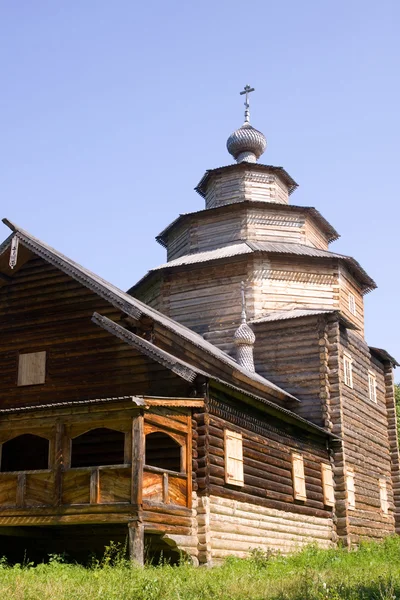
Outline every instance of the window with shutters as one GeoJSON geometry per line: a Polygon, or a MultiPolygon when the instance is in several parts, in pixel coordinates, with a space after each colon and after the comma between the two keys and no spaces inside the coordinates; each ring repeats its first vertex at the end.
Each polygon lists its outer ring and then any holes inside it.
{"type": "Polygon", "coordinates": [[[354,473],[354,469],[350,467],[347,467],[346,472],[346,481],[347,497],[347,501],[348,509],[355,510],[355,494],[354,473]]]}
{"type": "Polygon", "coordinates": [[[377,389],[376,376],[373,372],[369,371],[368,373],[369,389],[369,399],[373,402],[377,403],[377,389]]]}
{"type": "Polygon", "coordinates": [[[243,434],[225,429],[224,432],[225,467],[225,482],[232,485],[239,486],[244,486],[243,454],[242,435],[243,434]]]}
{"type": "Polygon", "coordinates": [[[349,311],[354,315],[356,315],[356,310],[355,295],[350,292],[349,291],[348,297],[348,301],[349,311]]]}
{"type": "Polygon", "coordinates": [[[350,354],[344,353],[343,359],[344,377],[344,381],[345,385],[351,388],[353,388],[352,364],[354,362],[350,354]]]}
{"type": "Polygon", "coordinates": [[[323,489],[324,503],[325,506],[334,506],[334,490],[333,475],[332,468],[330,464],[325,464],[321,464],[322,478],[323,489]]]}
{"type": "Polygon", "coordinates": [[[383,513],[383,514],[387,515],[389,511],[388,501],[387,490],[387,482],[385,478],[380,478],[379,480],[380,496],[381,509],[383,513]]]}
{"type": "Polygon", "coordinates": [[[19,354],[18,371],[17,386],[36,385],[45,383],[46,363],[46,351],[41,352],[27,353],[19,354]]]}
{"type": "Polygon", "coordinates": [[[292,452],[292,475],[293,479],[294,499],[304,501],[306,500],[306,489],[305,484],[304,463],[302,454],[292,452]]]}

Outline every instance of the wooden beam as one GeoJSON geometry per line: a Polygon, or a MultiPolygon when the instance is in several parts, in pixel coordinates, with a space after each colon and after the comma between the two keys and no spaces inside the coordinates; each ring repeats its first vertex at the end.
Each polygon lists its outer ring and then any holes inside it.
{"type": "Polygon", "coordinates": [[[144,431],[144,418],[142,414],[133,419],[132,428],[132,470],[131,493],[131,503],[140,506],[142,503],[143,475],[143,469],[145,448],[144,431]]]}
{"type": "Polygon", "coordinates": [[[9,283],[12,281],[12,277],[11,277],[0,272],[0,282],[9,283]]]}
{"type": "Polygon", "coordinates": [[[140,518],[138,520],[132,521],[128,523],[129,541],[129,553],[131,561],[139,566],[144,566],[144,526],[140,518]]]}

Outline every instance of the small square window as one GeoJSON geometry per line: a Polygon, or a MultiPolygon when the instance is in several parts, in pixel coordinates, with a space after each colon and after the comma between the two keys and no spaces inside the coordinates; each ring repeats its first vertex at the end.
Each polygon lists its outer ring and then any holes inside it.
{"type": "Polygon", "coordinates": [[[348,304],[349,310],[351,314],[356,315],[356,310],[355,295],[350,292],[349,291],[348,298],[348,304]]]}
{"type": "Polygon", "coordinates": [[[377,403],[377,389],[376,376],[373,372],[369,371],[368,373],[369,391],[369,398],[372,402],[377,403]]]}
{"type": "Polygon", "coordinates": [[[351,388],[353,388],[352,366],[353,360],[351,356],[347,354],[344,354],[343,358],[344,376],[344,381],[345,385],[351,388]]]}
{"type": "Polygon", "coordinates": [[[45,383],[46,359],[46,351],[40,352],[19,354],[18,375],[17,386],[36,385],[45,383]]]}

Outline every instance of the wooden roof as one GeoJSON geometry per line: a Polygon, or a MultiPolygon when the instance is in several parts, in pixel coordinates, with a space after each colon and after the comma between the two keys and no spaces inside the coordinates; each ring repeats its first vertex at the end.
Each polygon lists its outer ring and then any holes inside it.
{"type": "Polygon", "coordinates": [[[262,201],[253,201],[248,200],[234,203],[182,214],[167,226],[156,238],[157,242],[166,248],[168,237],[172,232],[176,228],[186,224],[189,221],[198,216],[209,215],[213,215],[226,212],[230,214],[234,211],[246,208],[269,209],[280,210],[284,212],[300,212],[310,216],[318,224],[322,231],[326,234],[328,242],[330,243],[338,239],[340,235],[336,230],[322,215],[316,208],[312,207],[262,201]]]}
{"type": "MultiPolygon", "coordinates": [[[[104,299],[130,317],[137,321],[142,317],[147,317],[175,334],[183,340],[210,356],[214,364],[222,363],[230,372],[233,382],[237,381],[264,393],[272,398],[288,399],[300,402],[296,397],[256,373],[251,373],[240,365],[232,358],[198,334],[126,293],[100,277],[67,257],[9,221],[3,218],[3,222],[15,232],[0,245],[0,258],[10,246],[13,235],[18,237],[20,244],[62,271],[104,299]]],[[[7,268],[7,276],[12,276],[12,271],[7,268]]]]}

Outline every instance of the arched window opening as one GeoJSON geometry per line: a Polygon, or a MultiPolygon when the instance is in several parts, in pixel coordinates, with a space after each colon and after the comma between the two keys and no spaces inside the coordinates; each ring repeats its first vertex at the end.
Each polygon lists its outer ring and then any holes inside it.
{"type": "Polygon", "coordinates": [[[172,471],[181,472],[181,446],[173,438],[166,434],[161,432],[149,433],[146,437],[145,456],[145,464],[148,466],[152,466],[172,471]]]}
{"type": "Polygon", "coordinates": [[[71,468],[84,467],[91,467],[124,464],[124,456],[125,434],[108,428],[98,428],[89,431],[73,439],[72,438],[71,461],[71,468]]]}
{"type": "Polygon", "coordinates": [[[22,434],[4,443],[2,449],[1,472],[19,471],[40,470],[48,469],[49,451],[49,440],[39,436],[31,434],[22,434]]]}

